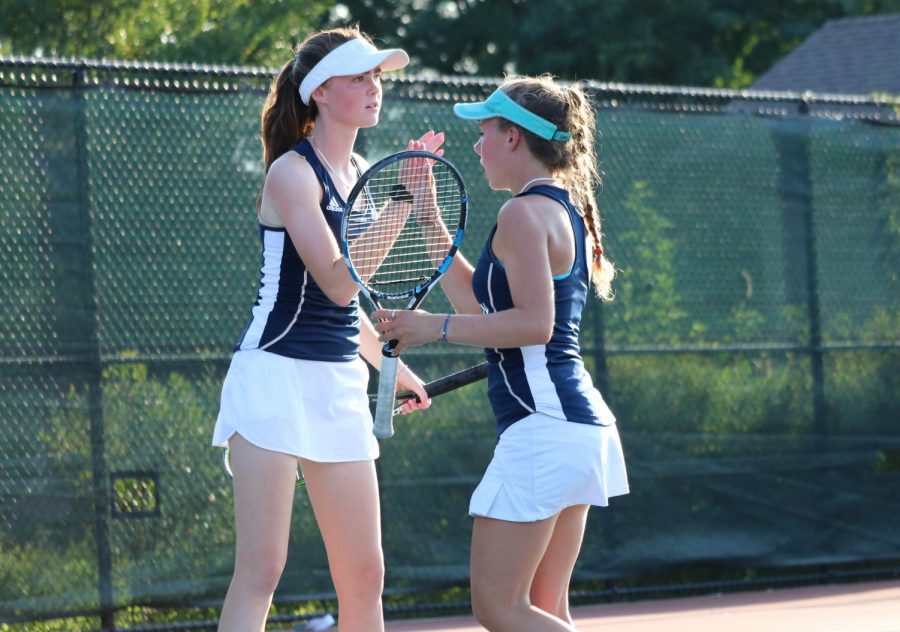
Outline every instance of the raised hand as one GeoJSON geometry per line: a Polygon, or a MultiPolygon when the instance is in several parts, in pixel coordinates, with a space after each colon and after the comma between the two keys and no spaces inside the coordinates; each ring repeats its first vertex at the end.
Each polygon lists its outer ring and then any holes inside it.
{"type": "MultiPolygon", "coordinates": [[[[424,227],[433,225],[438,214],[435,185],[431,168],[434,161],[424,158],[410,160],[408,164],[400,174],[400,181],[413,197],[413,209],[418,223],[424,227]]],[[[444,141],[444,133],[430,130],[416,140],[410,140],[407,146],[408,150],[426,151],[440,156],[444,155],[441,146],[444,141]]]]}

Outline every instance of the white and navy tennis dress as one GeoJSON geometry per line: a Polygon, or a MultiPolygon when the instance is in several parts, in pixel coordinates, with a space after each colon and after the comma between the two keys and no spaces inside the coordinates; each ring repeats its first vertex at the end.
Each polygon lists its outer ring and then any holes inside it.
{"type": "MultiPolygon", "coordinates": [[[[499,439],[491,463],[470,501],[470,515],[522,522],[545,519],[572,505],[589,504],[606,506],[610,497],[629,493],[623,453],[613,415],[585,369],[578,340],[582,311],[589,293],[589,264],[584,223],[564,189],[540,184],[519,195],[541,195],[559,202],[568,212],[575,239],[575,258],[568,273],[553,278],[555,309],[553,332],[549,343],[515,348],[487,348],[488,396],[497,421],[499,439]]],[[[491,232],[475,267],[472,288],[485,314],[502,311],[514,307],[503,263],[494,255],[491,245],[496,227],[491,232]]]]}
{"type": "MultiPolygon", "coordinates": [[[[378,445],[371,431],[372,421],[367,397],[368,368],[359,356],[359,306],[356,297],[347,307],[332,302],[323,292],[300,257],[285,228],[259,225],[262,254],[259,289],[248,325],[235,346],[235,352],[223,385],[221,404],[212,443],[223,447],[235,432],[259,447],[322,462],[369,460],[378,457],[378,445]]],[[[328,173],[305,138],[292,149],[305,158],[315,172],[323,191],[320,208],[333,234],[339,238],[344,202],[328,173]]]]}

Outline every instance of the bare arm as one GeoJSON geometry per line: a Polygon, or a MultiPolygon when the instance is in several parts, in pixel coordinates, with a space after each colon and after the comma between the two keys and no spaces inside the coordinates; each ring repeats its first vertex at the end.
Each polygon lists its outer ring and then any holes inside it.
{"type": "MultiPolygon", "coordinates": [[[[503,261],[513,301],[513,308],[490,314],[476,313],[464,313],[453,316],[448,327],[448,340],[454,343],[482,347],[518,347],[546,343],[552,334],[554,318],[553,286],[550,262],[548,233],[544,216],[525,199],[517,198],[508,202],[500,213],[493,243],[494,251],[503,261]]],[[[418,312],[398,312],[395,321],[380,323],[375,326],[382,339],[399,339],[398,349],[439,340],[445,315],[418,312]]],[[[465,270],[461,267],[454,280],[458,282],[465,277],[465,270]]],[[[386,317],[380,312],[375,312],[374,318],[386,317]]]]}
{"type": "MultiPolygon", "coordinates": [[[[450,267],[440,280],[441,286],[457,313],[482,313],[472,289],[473,268],[461,252],[457,252],[450,267]]],[[[423,239],[429,250],[432,265],[437,267],[449,251],[452,245],[452,237],[437,212],[432,212],[433,219],[429,218],[421,227],[423,239]]]]}
{"type": "Polygon", "coordinates": [[[448,271],[440,280],[441,287],[450,300],[455,311],[459,314],[481,314],[482,310],[474,294],[472,283],[474,268],[466,258],[461,253],[457,253],[448,271]]]}
{"type": "Polygon", "coordinates": [[[313,170],[304,158],[293,152],[288,152],[276,160],[269,169],[264,187],[262,205],[273,209],[285,227],[301,258],[316,282],[330,300],[339,305],[348,305],[357,294],[358,288],[348,272],[337,243],[320,209],[322,190],[313,170]]]}
{"type": "MultiPolygon", "coordinates": [[[[442,219],[433,178],[426,178],[413,184],[416,217],[420,222],[423,240],[428,245],[433,266],[438,266],[452,246],[452,237],[442,219]]],[[[461,253],[457,253],[450,268],[441,279],[440,284],[457,313],[481,313],[480,307],[474,296],[471,285],[473,272],[473,268],[461,253]]]]}
{"type": "Polygon", "coordinates": [[[360,355],[372,366],[377,370],[380,370],[381,364],[383,343],[378,340],[378,335],[372,323],[364,312],[364,310],[361,305],[359,311],[360,333],[360,355]]]}

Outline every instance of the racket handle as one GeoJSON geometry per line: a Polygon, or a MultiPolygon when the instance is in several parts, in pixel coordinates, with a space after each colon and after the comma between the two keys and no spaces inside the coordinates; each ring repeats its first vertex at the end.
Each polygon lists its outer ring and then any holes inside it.
{"type": "Polygon", "coordinates": [[[382,359],[373,428],[374,435],[381,440],[392,437],[394,433],[392,421],[394,412],[394,402],[399,358],[391,355],[383,355],[382,359]]]}

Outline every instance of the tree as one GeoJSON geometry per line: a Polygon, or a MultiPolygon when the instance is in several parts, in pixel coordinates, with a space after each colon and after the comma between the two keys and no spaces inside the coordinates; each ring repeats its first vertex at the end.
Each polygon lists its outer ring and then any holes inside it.
{"type": "Polygon", "coordinates": [[[567,79],[595,79],[601,81],[731,87],[746,87],[829,19],[900,11],[900,0],[781,0],[772,3],[755,0],[567,0],[532,2],[521,0],[399,0],[387,4],[381,0],[342,0],[336,13],[361,24],[364,30],[379,36],[388,44],[404,46],[416,59],[417,65],[442,73],[498,76],[506,70],[532,74],[548,72],[567,79]]]}
{"type": "Polygon", "coordinates": [[[239,64],[275,66],[284,62],[286,52],[326,19],[332,2],[325,0],[195,0],[189,3],[178,0],[107,0],[100,2],[89,0],[0,0],[0,53],[5,54],[186,62],[239,64]]]}
{"type": "Polygon", "coordinates": [[[284,61],[285,53],[311,30],[327,25],[357,23],[380,43],[405,47],[415,59],[414,69],[449,74],[497,76],[510,71],[533,74],[549,72],[567,79],[728,87],[746,87],[830,18],[900,12],[900,0],[679,0],[433,0],[223,0],[104,0],[0,0],[0,54],[59,56],[275,66],[284,61]]]}

